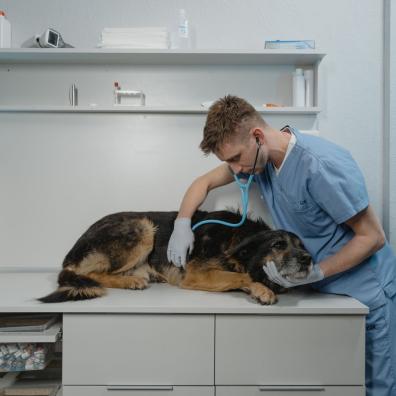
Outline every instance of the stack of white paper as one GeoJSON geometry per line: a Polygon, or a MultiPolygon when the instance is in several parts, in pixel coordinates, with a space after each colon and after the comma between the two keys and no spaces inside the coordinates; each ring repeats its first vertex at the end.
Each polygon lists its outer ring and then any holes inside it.
{"type": "Polygon", "coordinates": [[[101,41],[98,45],[98,47],[107,48],[120,48],[165,49],[169,48],[169,33],[167,29],[162,27],[139,27],[137,28],[104,28],[101,34],[101,41]]]}

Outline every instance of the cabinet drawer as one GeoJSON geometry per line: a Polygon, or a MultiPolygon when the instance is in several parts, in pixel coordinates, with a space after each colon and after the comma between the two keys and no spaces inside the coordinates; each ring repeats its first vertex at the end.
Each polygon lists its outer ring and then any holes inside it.
{"type": "Polygon", "coordinates": [[[216,317],[216,385],[250,385],[254,384],[267,385],[364,385],[364,349],[365,333],[364,316],[353,315],[347,316],[311,315],[288,316],[227,315],[216,317]]]}
{"type": "Polygon", "coordinates": [[[255,386],[240,386],[236,387],[228,386],[216,386],[216,396],[365,396],[365,386],[348,386],[344,387],[332,386],[328,387],[302,386],[265,386],[261,387],[255,386]]]}
{"type": "Polygon", "coordinates": [[[210,315],[151,315],[139,314],[133,315],[113,314],[65,314],[63,325],[63,384],[69,385],[214,385],[214,317],[210,315]]]}
{"type": "Polygon", "coordinates": [[[145,386],[129,387],[83,386],[63,386],[63,396],[215,396],[214,386],[210,386],[190,387],[186,386],[166,387],[149,387],[145,386]]]}

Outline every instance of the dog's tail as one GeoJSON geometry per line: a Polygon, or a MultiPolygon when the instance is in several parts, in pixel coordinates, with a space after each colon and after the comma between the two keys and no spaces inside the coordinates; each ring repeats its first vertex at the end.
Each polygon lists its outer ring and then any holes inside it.
{"type": "Polygon", "coordinates": [[[91,299],[102,296],[106,294],[106,289],[98,282],[85,275],[78,274],[71,270],[66,268],[61,271],[58,277],[58,282],[59,286],[57,290],[44,297],[37,299],[40,301],[46,303],[53,303],[91,299]]]}

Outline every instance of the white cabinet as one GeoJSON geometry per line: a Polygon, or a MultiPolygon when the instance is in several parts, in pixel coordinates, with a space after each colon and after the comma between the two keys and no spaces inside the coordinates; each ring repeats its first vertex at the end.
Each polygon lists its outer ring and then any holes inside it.
{"type": "Polygon", "coordinates": [[[256,315],[226,314],[222,315],[150,314],[64,314],[63,326],[63,373],[64,395],[143,395],[147,396],[162,395],[213,395],[215,387],[217,396],[252,396],[256,395],[297,396],[364,396],[364,315],[256,315]]]}
{"type": "Polygon", "coordinates": [[[344,296],[296,291],[281,295],[278,303],[271,306],[262,306],[251,302],[242,292],[214,293],[184,290],[164,285],[153,285],[143,292],[134,294],[133,299],[130,292],[110,289],[107,296],[94,300],[56,304],[40,304],[33,300],[56,281],[56,273],[52,274],[51,283],[48,276],[28,274],[0,275],[0,312],[57,312],[63,315],[63,339],[62,374],[63,396],[311,396],[365,396],[364,356],[365,316],[369,309],[354,299],[344,296]]]}
{"type": "Polygon", "coordinates": [[[63,386],[63,396],[214,396],[215,392],[214,387],[206,386],[195,387],[189,386],[182,386],[170,387],[160,386],[156,387],[144,386],[123,386],[115,387],[93,386],[63,386]]]}
{"type": "Polygon", "coordinates": [[[333,386],[329,387],[319,386],[261,386],[243,386],[239,387],[221,386],[216,386],[216,396],[365,396],[365,388],[362,386],[351,386],[347,387],[333,386]]]}
{"type": "Polygon", "coordinates": [[[139,385],[173,386],[178,385],[214,385],[214,320],[212,315],[89,315],[65,314],[63,326],[63,385],[102,385],[106,386],[139,385]]]}
{"type": "Polygon", "coordinates": [[[360,385],[364,383],[364,351],[365,333],[364,322],[360,316],[301,315],[297,316],[281,315],[268,316],[250,315],[227,315],[216,317],[216,384],[223,385],[345,385],[360,385]]]}

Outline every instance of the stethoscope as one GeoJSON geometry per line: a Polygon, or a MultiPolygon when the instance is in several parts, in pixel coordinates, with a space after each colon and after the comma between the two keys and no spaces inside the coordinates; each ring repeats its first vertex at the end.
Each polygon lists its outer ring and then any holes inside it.
{"type": "Polygon", "coordinates": [[[236,182],[240,189],[241,193],[241,198],[243,214],[240,222],[236,223],[232,223],[220,220],[213,219],[205,220],[201,221],[192,226],[192,232],[202,225],[207,224],[218,224],[227,226],[232,227],[238,227],[242,225],[245,221],[247,216],[249,196],[249,189],[254,177],[256,165],[257,164],[258,156],[261,144],[258,138],[256,136],[257,149],[253,168],[248,178],[247,182],[241,182],[237,175],[234,172],[233,176],[236,182]]]}

